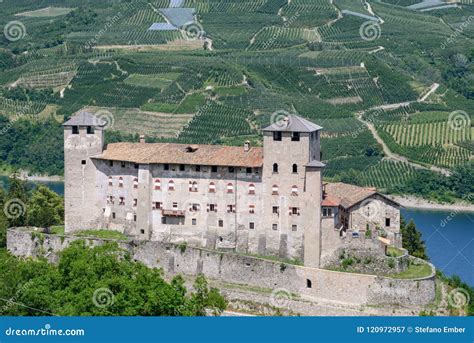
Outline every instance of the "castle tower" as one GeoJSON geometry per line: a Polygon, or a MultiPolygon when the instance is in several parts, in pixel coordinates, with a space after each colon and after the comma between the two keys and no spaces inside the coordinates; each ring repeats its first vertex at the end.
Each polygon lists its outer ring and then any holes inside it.
{"type": "Polygon", "coordinates": [[[65,184],[64,196],[65,200],[65,232],[81,230],[93,229],[97,227],[97,222],[102,214],[100,213],[102,206],[98,205],[97,194],[96,167],[91,157],[97,156],[102,153],[104,146],[104,132],[105,122],[91,113],[83,111],[67,120],[63,125],[64,131],[64,162],[65,184]]]}
{"type": "Polygon", "coordinates": [[[277,122],[263,129],[264,150],[263,185],[264,223],[260,229],[259,236],[259,254],[277,254],[283,258],[303,259],[305,266],[319,267],[320,243],[322,186],[322,179],[321,172],[324,165],[320,161],[320,138],[319,131],[323,128],[296,115],[285,115],[277,122]]]}

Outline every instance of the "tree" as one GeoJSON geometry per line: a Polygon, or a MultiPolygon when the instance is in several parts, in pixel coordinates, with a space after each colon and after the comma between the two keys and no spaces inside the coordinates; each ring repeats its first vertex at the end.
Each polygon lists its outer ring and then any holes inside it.
{"type": "Polygon", "coordinates": [[[53,225],[61,224],[63,222],[64,210],[63,198],[45,186],[41,185],[32,193],[28,208],[28,222],[30,226],[49,227],[53,225]]]}
{"type": "Polygon", "coordinates": [[[407,249],[408,253],[413,256],[426,260],[429,259],[426,252],[425,242],[421,238],[422,234],[417,229],[415,224],[412,219],[407,225],[402,217],[400,225],[400,228],[402,236],[402,244],[403,248],[407,249]]]}
{"type": "Polygon", "coordinates": [[[26,181],[19,178],[18,172],[14,172],[9,179],[9,186],[8,191],[3,208],[3,211],[8,220],[8,227],[15,227],[22,226],[26,225],[27,221],[27,213],[28,196],[26,186],[26,181]]]}
{"type": "Polygon", "coordinates": [[[5,199],[6,195],[4,190],[2,189],[4,188],[0,188],[0,240],[0,248],[2,248],[6,247],[6,235],[8,223],[7,219],[3,210],[5,203],[5,199]]]}

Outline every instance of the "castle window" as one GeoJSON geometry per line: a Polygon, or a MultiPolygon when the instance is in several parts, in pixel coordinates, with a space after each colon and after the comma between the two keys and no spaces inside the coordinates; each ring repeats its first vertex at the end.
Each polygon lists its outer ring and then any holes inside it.
{"type": "Polygon", "coordinates": [[[214,183],[212,181],[209,185],[209,193],[215,193],[216,191],[216,187],[214,183]]]}
{"type": "Polygon", "coordinates": [[[295,185],[293,185],[291,190],[291,194],[294,196],[297,196],[298,194],[298,187],[295,185]]]}
{"type": "Polygon", "coordinates": [[[174,210],[178,208],[178,203],[177,202],[173,202],[172,205],[172,206],[174,210]]]}
{"type": "Polygon", "coordinates": [[[134,214],[134,222],[138,221],[137,220],[137,216],[138,215],[134,214]]]}
{"type": "Polygon", "coordinates": [[[175,185],[173,180],[170,180],[168,183],[168,190],[170,191],[174,191],[175,189],[175,185]]]}
{"type": "Polygon", "coordinates": [[[234,187],[232,183],[228,183],[227,186],[227,193],[233,193],[234,191],[234,187]]]}
{"type": "Polygon", "coordinates": [[[323,217],[330,217],[334,216],[332,214],[332,209],[327,207],[323,207],[323,217]]]}
{"type": "Polygon", "coordinates": [[[254,214],[255,212],[255,205],[249,205],[249,212],[250,214],[254,214]]]}
{"type": "Polygon", "coordinates": [[[213,173],[217,173],[218,169],[217,166],[212,166],[211,169],[212,174],[213,173]]]}
{"type": "Polygon", "coordinates": [[[110,204],[114,204],[114,197],[112,196],[108,196],[107,199],[107,203],[110,204]]]}
{"type": "Polygon", "coordinates": [[[192,218],[192,225],[196,225],[197,223],[197,222],[196,218],[192,218]]]}
{"type": "Polygon", "coordinates": [[[298,173],[298,169],[297,164],[293,164],[292,167],[292,173],[298,173]]]}
{"type": "Polygon", "coordinates": [[[294,141],[300,141],[300,133],[298,132],[293,132],[292,135],[291,140],[294,141]]]}
{"type": "Polygon", "coordinates": [[[273,132],[273,140],[276,141],[281,141],[282,139],[282,135],[280,131],[277,131],[273,132]]]}
{"type": "Polygon", "coordinates": [[[185,171],[185,165],[184,164],[180,164],[179,166],[179,170],[181,171],[185,171]]]}
{"type": "Polygon", "coordinates": [[[277,185],[273,185],[272,188],[272,195],[278,195],[278,187],[277,185]]]}
{"type": "Polygon", "coordinates": [[[79,134],[79,127],[77,126],[72,126],[72,134],[79,134]]]}
{"type": "Polygon", "coordinates": [[[227,213],[235,213],[236,210],[236,206],[234,205],[227,205],[227,213]]]}
{"type": "Polygon", "coordinates": [[[292,231],[297,231],[297,226],[298,225],[294,224],[292,226],[292,231]]]}
{"type": "Polygon", "coordinates": [[[275,162],[273,165],[273,173],[278,173],[278,168],[279,170],[278,166],[277,162],[276,164],[275,162]]]}
{"type": "Polygon", "coordinates": [[[254,229],[255,227],[255,223],[253,222],[249,222],[249,229],[254,229]]]}
{"type": "Polygon", "coordinates": [[[86,165],[86,160],[82,160],[81,163],[82,165],[86,165]]]}
{"type": "Polygon", "coordinates": [[[200,165],[196,165],[195,167],[195,171],[198,172],[202,171],[201,170],[201,166],[200,165]]]}
{"type": "Polygon", "coordinates": [[[192,212],[199,212],[200,208],[200,204],[198,203],[192,203],[191,205],[190,203],[189,211],[192,212]]]}
{"type": "Polygon", "coordinates": [[[133,186],[135,189],[138,188],[138,178],[134,178],[133,185],[133,186]]]}
{"type": "Polygon", "coordinates": [[[113,167],[113,163],[114,164],[112,160],[109,160],[109,166],[112,167],[113,167]]]}
{"type": "Polygon", "coordinates": [[[138,200],[137,199],[133,199],[133,207],[136,207],[138,203],[138,200]]]}
{"type": "Polygon", "coordinates": [[[235,172],[235,168],[231,166],[232,167],[228,167],[228,172],[230,173],[234,173],[235,172]]]}
{"type": "Polygon", "coordinates": [[[167,222],[166,218],[167,220],[167,217],[162,217],[161,219],[161,223],[164,224],[168,223],[167,222]]]}
{"type": "Polygon", "coordinates": [[[208,207],[207,212],[217,212],[217,204],[208,204],[208,207]]]}
{"type": "Polygon", "coordinates": [[[247,167],[246,170],[246,174],[251,174],[252,172],[252,168],[251,167],[247,167]]]}
{"type": "Polygon", "coordinates": [[[116,213],[114,212],[112,212],[112,218],[115,219],[116,217],[116,213]]]}
{"type": "Polygon", "coordinates": [[[125,205],[125,198],[124,197],[120,197],[119,200],[119,205],[125,205]]]}
{"type": "Polygon", "coordinates": [[[123,186],[123,178],[121,177],[119,177],[119,187],[122,188],[123,186]]]}
{"type": "Polygon", "coordinates": [[[134,166],[135,169],[139,169],[139,164],[135,163],[134,166]]]}
{"type": "Polygon", "coordinates": [[[160,190],[161,188],[161,183],[160,179],[155,179],[154,184],[154,189],[156,190],[160,190]]]}
{"type": "Polygon", "coordinates": [[[90,126],[87,126],[86,131],[87,134],[94,134],[94,127],[90,126]]]}
{"type": "Polygon", "coordinates": [[[255,186],[254,184],[250,184],[249,187],[249,194],[253,195],[254,193],[255,195],[255,186]]]}
{"type": "Polygon", "coordinates": [[[290,207],[289,215],[298,215],[298,216],[300,215],[300,211],[298,207],[290,207]]]}
{"type": "Polygon", "coordinates": [[[163,166],[165,171],[169,170],[169,164],[164,164],[163,166]]]}
{"type": "Polygon", "coordinates": [[[153,205],[153,210],[158,210],[162,208],[162,202],[154,202],[153,205]]]}
{"type": "Polygon", "coordinates": [[[123,160],[121,163],[121,167],[124,168],[126,167],[126,164],[123,160]]]}
{"type": "MultiPolygon", "coordinates": [[[[223,220],[221,219],[219,220],[218,221],[218,225],[219,227],[223,227],[223,220]]],[[[222,242],[222,239],[221,240],[222,242]]]]}
{"type": "Polygon", "coordinates": [[[197,192],[198,190],[198,186],[196,181],[191,182],[191,180],[189,186],[189,191],[192,192],[197,192]]]}
{"type": "Polygon", "coordinates": [[[306,282],[306,287],[308,288],[312,288],[312,284],[311,280],[307,279],[306,282]]]}
{"type": "Polygon", "coordinates": [[[276,231],[277,229],[278,231],[278,224],[272,224],[272,230],[276,231]]]}
{"type": "Polygon", "coordinates": [[[273,206],[272,209],[272,213],[275,214],[279,214],[279,207],[277,206],[273,206]]]}
{"type": "Polygon", "coordinates": [[[385,218],[385,226],[388,227],[390,226],[390,218],[385,218]]]}

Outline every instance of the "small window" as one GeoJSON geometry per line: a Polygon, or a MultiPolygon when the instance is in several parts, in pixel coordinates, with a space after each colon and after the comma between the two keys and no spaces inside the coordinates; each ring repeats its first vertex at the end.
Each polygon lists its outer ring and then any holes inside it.
{"type": "Polygon", "coordinates": [[[134,222],[138,221],[137,220],[137,216],[138,215],[134,214],[134,222]]]}
{"type": "Polygon", "coordinates": [[[312,288],[312,283],[310,279],[307,279],[306,282],[306,287],[308,288],[312,288]]]}
{"type": "Polygon", "coordinates": [[[236,210],[236,206],[234,205],[227,205],[227,213],[235,213],[236,210]]]}
{"type": "Polygon", "coordinates": [[[275,214],[279,214],[279,207],[277,206],[273,206],[272,209],[272,213],[275,214]]]}
{"type": "Polygon", "coordinates": [[[249,194],[254,195],[255,193],[255,186],[254,184],[250,184],[249,187],[249,194]]]}
{"type": "Polygon", "coordinates": [[[191,180],[189,186],[189,191],[192,192],[198,192],[198,185],[196,181],[191,182],[191,180]]]}
{"type": "Polygon", "coordinates": [[[140,232],[141,234],[145,234],[145,230],[143,229],[141,229],[140,232]]]}
{"type": "Polygon", "coordinates": [[[298,187],[295,185],[293,185],[291,190],[291,194],[294,196],[297,196],[298,194],[298,187]]]}
{"type": "Polygon", "coordinates": [[[273,166],[273,173],[278,173],[279,168],[277,163],[274,163],[273,166]]]}
{"type": "Polygon", "coordinates": [[[277,229],[278,231],[278,224],[272,224],[272,230],[276,231],[277,229]]]}
{"type": "Polygon", "coordinates": [[[167,217],[162,217],[161,220],[162,225],[163,224],[167,224],[167,217]]]}
{"type": "Polygon", "coordinates": [[[292,227],[292,231],[297,231],[297,225],[293,224],[292,227]]]}
{"type": "Polygon", "coordinates": [[[273,140],[276,141],[280,141],[282,140],[282,136],[281,132],[277,131],[276,131],[274,132],[273,133],[273,140]]]}
{"type": "Polygon", "coordinates": [[[217,212],[217,204],[208,204],[208,213],[209,211],[212,212],[217,212]]]}
{"type": "Polygon", "coordinates": [[[133,185],[133,186],[136,190],[138,187],[138,178],[134,178],[133,185]]]}
{"type": "Polygon", "coordinates": [[[229,194],[234,192],[234,187],[232,183],[228,183],[227,188],[227,193],[229,193],[229,194]]]}
{"type": "Polygon", "coordinates": [[[292,167],[292,173],[298,173],[298,169],[297,164],[293,164],[292,167]]]}
{"type": "Polygon", "coordinates": [[[135,169],[139,169],[139,164],[135,163],[134,166],[135,169]]]}
{"type": "Polygon", "coordinates": [[[162,202],[154,202],[153,207],[154,210],[158,210],[162,208],[162,202]]]}
{"type": "Polygon", "coordinates": [[[214,183],[212,181],[209,185],[209,193],[215,193],[216,191],[216,187],[214,183]]]}
{"type": "Polygon", "coordinates": [[[212,174],[213,173],[217,173],[218,169],[217,166],[212,166],[211,169],[212,174]]]}
{"type": "Polygon", "coordinates": [[[115,219],[116,217],[116,213],[114,212],[112,212],[112,218],[115,219]]]}
{"type": "Polygon", "coordinates": [[[81,163],[82,165],[86,165],[86,160],[82,160],[81,163]]]}
{"type": "Polygon", "coordinates": [[[172,205],[172,206],[174,210],[178,208],[178,203],[177,202],[173,202],[172,205]]]}
{"type": "Polygon", "coordinates": [[[168,183],[168,190],[170,191],[174,191],[175,189],[175,185],[173,180],[170,180],[168,183]]]}
{"type": "Polygon", "coordinates": [[[119,187],[122,188],[123,186],[123,178],[121,177],[119,177],[119,187]]]}
{"type": "Polygon", "coordinates": [[[196,165],[195,167],[195,171],[198,172],[202,171],[201,170],[201,166],[200,165],[196,165]]]}
{"type": "Polygon", "coordinates": [[[88,133],[86,134],[94,134],[94,127],[90,126],[87,126],[86,132],[88,133]]]}
{"type": "Polygon", "coordinates": [[[77,126],[72,126],[72,134],[79,134],[79,127],[77,126]]]}
{"type": "Polygon", "coordinates": [[[293,132],[292,135],[291,140],[294,141],[300,141],[300,133],[298,132],[293,132]]]}
{"type": "Polygon", "coordinates": [[[230,173],[234,173],[235,172],[235,168],[233,167],[228,167],[228,172],[230,173]]]}
{"type": "Polygon", "coordinates": [[[385,221],[385,226],[388,227],[390,226],[390,218],[386,218],[385,221]]]}
{"type": "Polygon", "coordinates": [[[123,205],[121,206],[125,205],[125,198],[123,197],[119,197],[119,205],[123,205]]]}
{"type": "Polygon", "coordinates": [[[184,164],[180,164],[179,166],[179,170],[181,171],[185,171],[185,165],[184,164]]]}
{"type": "Polygon", "coordinates": [[[126,164],[123,160],[121,163],[121,167],[124,168],[126,167],[126,164]]]}
{"type": "Polygon", "coordinates": [[[272,188],[272,195],[278,195],[278,187],[277,185],[273,185],[272,188]]]}
{"type": "Polygon", "coordinates": [[[161,188],[161,183],[160,179],[155,179],[154,184],[154,189],[156,190],[160,190],[161,188]]]}
{"type": "Polygon", "coordinates": [[[196,218],[192,218],[192,225],[197,225],[197,219],[196,218]]]}
{"type": "Polygon", "coordinates": [[[300,212],[298,207],[290,207],[290,215],[300,215],[300,212]]]}
{"type": "Polygon", "coordinates": [[[255,227],[255,223],[253,222],[249,222],[249,229],[254,229],[255,227]]]}
{"type": "Polygon", "coordinates": [[[109,162],[109,166],[112,167],[113,167],[114,163],[111,159],[109,162]]]}
{"type": "Polygon", "coordinates": [[[249,212],[250,214],[254,214],[255,212],[255,205],[249,205],[249,212]]]}
{"type": "Polygon", "coordinates": [[[218,225],[219,227],[223,227],[223,220],[221,219],[219,220],[218,221],[218,225]]]}
{"type": "Polygon", "coordinates": [[[246,174],[252,174],[252,168],[248,167],[246,169],[246,174]]]}
{"type": "Polygon", "coordinates": [[[136,199],[133,199],[133,207],[136,207],[138,203],[138,199],[134,198],[136,199]]]}
{"type": "Polygon", "coordinates": [[[163,167],[165,171],[168,171],[169,169],[169,164],[164,164],[163,167]]]}
{"type": "Polygon", "coordinates": [[[191,205],[190,203],[189,210],[191,212],[199,212],[200,208],[200,204],[198,203],[192,203],[191,205]]]}

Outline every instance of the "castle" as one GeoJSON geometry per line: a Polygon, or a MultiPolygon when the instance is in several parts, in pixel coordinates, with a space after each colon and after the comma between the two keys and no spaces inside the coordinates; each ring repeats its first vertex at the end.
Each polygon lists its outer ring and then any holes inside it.
{"type": "Polygon", "coordinates": [[[64,123],[65,183],[65,233],[81,230],[100,229],[117,230],[140,240],[182,243],[213,249],[226,250],[255,255],[269,255],[304,261],[305,266],[320,267],[324,258],[328,257],[349,241],[354,241],[369,231],[380,231],[380,243],[385,245],[401,246],[399,205],[375,190],[338,183],[323,183],[322,172],[325,166],[320,159],[321,127],[296,115],[291,115],[263,129],[263,148],[250,146],[247,141],[243,147],[162,143],[146,143],[143,137],[140,142],[104,144],[105,123],[88,111],[81,111],[64,123]]]}

